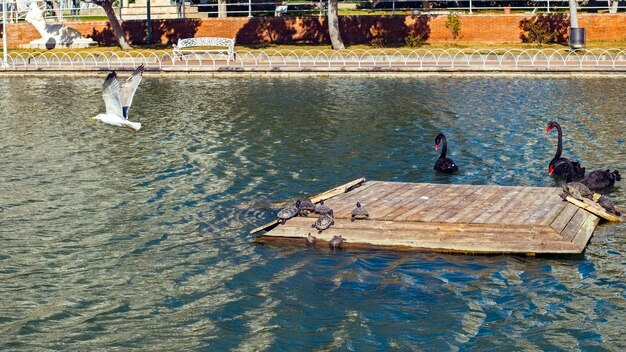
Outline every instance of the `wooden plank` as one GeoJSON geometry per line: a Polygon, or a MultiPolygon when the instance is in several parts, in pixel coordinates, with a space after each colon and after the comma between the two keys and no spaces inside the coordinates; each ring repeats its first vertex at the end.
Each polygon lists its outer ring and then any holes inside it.
{"type": "Polygon", "coordinates": [[[510,188],[506,188],[501,191],[503,191],[502,196],[498,199],[490,206],[484,209],[482,213],[471,221],[474,223],[493,223],[493,217],[497,214],[501,213],[507,215],[505,209],[509,209],[508,208],[509,203],[518,195],[521,190],[517,189],[510,188]]]}
{"type": "Polygon", "coordinates": [[[446,185],[438,184],[433,186],[431,190],[427,193],[419,198],[414,206],[410,209],[405,209],[405,211],[394,218],[395,221],[419,221],[415,218],[411,219],[414,215],[418,214],[423,210],[427,209],[435,204],[439,201],[438,196],[446,191],[451,185],[446,185]]]}
{"type": "MultiPolygon", "coordinates": [[[[373,194],[369,194],[366,198],[358,199],[358,201],[362,204],[370,206],[375,204],[382,203],[384,204],[386,199],[390,197],[397,191],[404,192],[402,191],[406,185],[401,183],[395,183],[391,184],[388,184],[381,187],[373,194]]],[[[352,210],[354,209],[357,200],[353,201],[355,202],[348,203],[343,207],[342,214],[344,214],[346,218],[349,218],[352,210]]],[[[372,219],[377,217],[376,213],[371,212],[373,211],[368,210],[372,219]]],[[[389,201],[385,202],[389,204],[389,201]]]]}
{"type": "MultiPolygon", "coordinates": [[[[442,251],[454,251],[482,253],[579,253],[578,249],[571,242],[563,241],[554,241],[538,239],[534,240],[520,236],[515,233],[510,233],[506,236],[484,233],[474,234],[481,237],[468,236],[464,232],[463,236],[450,236],[443,232],[433,234],[431,230],[411,231],[364,230],[334,226],[321,233],[311,232],[318,240],[328,242],[334,235],[341,235],[347,242],[365,244],[376,246],[402,246],[442,251]]],[[[262,237],[277,237],[281,238],[290,237],[303,239],[306,234],[297,228],[280,225],[262,237]]]]}
{"type": "Polygon", "coordinates": [[[580,229],[580,228],[589,215],[590,213],[583,209],[579,208],[564,229],[561,234],[564,240],[571,242],[580,229]]]}
{"type": "MultiPolygon", "coordinates": [[[[332,189],[319,194],[311,198],[310,198],[312,202],[316,203],[322,200],[325,200],[346,192],[352,188],[366,181],[364,177],[354,180],[332,189]]],[[[276,219],[266,224],[261,226],[260,226],[250,231],[250,235],[260,231],[270,227],[278,224],[278,220],[276,219]]]]}
{"type": "Polygon", "coordinates": [[[530,192],[529,196],[525,196],[518,200],[514,206],[508,211],[507,222],[510,223],[521,223],[515,220],[526,210],[534,205],[537,199],[540,192],[537,188],[528,188],[530,192]]]}
{"type": "Polygon", "coordinates": [[[505,192],[500,186],[494,186],[491,190],[477,201],[473,203],[463,212],[461,217],[456,221],[469,223],[474,219],[483,213],[485,208],[491,206],[495,202],[502,197],[505,192]]]}
{"type": "Polygon", "coordinates": [[[461,208],[461,209],[450,212],[453,214],[447,214],[446,218],[441,217],[441,220],[447,222],[462,222],[463,217],[471,212],[481,204],[490,198],[497,190],[497,186],[474,186],[473,192],[470,196],[466,198],[465,203],[461,208]]]}
{"type": "MultiPolygon", "coordinates": [[[[502,248],[496,249],[469,244],[465,245],[458,245],[454,243],[436,243],[428,242],[396,244],[380,243],[361,243],[347,241],[343,243],[343,248],[349,249],[353,248],[366,249],[384,249],[398,251],[422,251],[452,253],[473,254],[524,254],[533,256],[537,254],[576,254],[581,252],[571,244],[555,244],[548,242],[535,245],[521,243],[513,249],[502,248]]],[[[257,243],[298,245],[305,246],[305,242],[304,238],[275,237],[261,236],[256,239],[257,243]]],[[[328,241],[323,239],[318,239],[315,246],[322,247],[328,247],[328,241]]]]}
{"type": "Polygon", "coordinates": [[[573,204],[567,203],[566,205],[550,225],[551,228],[556,232],[560,234],[564,229],[567,224],[569,223],[571,219],[578,210],[579,208],[573,204]]]}
{"type": "Polygon", "coordinates": [[[416,206],[423,201],[422,196],[427,196],[427,194],[435,189],[435,184],[416,184],[417,187],[413,187],[407,192],[401,195],[402,199],[391,207],[382,211],[376,216],[380,219],[390,220],[394,218],[408,209],[410,209],[416,206]]]}
{"type": "Polygon", "coordinates": [[[588,199],[584,199],[584,203],[570,196],[566,196],[566,200],[571,203],[596,215],[609,221],[617,222],[621,221],[620,217],[613,214],[609,213],[596,203],[588,199]]]}
{"type": "Polygon", "coordinates": [[[590,214],[580,228],[578,232],[572,241],[573,244],[582,252],[586,246],[593,233],[595,228],[599,222],[600,218],[594,214],[590,214]]]}
{"type": "Polygon", "coordinates": [[[398,208],[403,202],[410,202],[420,190],[427,186],[423,184],[416,184],[405,183],[403,187],[397,190],[392,194],[390,194],[384,202],[379,202],[375,204],[370,204],[365,208],[369,211],[370,215],[378,219],[384,219],[386,215],[398,208]]]}
{"type": "MultiPolygon", "coordinates": [[[[417,233],[425,233],[421,236],[434,237],[458,237],[470,241],[480,240],[484,237],[503,236],[502,238],[505,242],[509,240],[517,241],[522,238],[549,240],[559,240],[563,238],[547,226],[524,226],[518,225],[504,226],[497,224],[438,223],[377,220],[364,220],[351,222],[347,219],[335,219],[335,224],[330,228],[339,229],[354,230],[357,234],[364,231],[376,231],[382,236],[388,236],[392,239],[398,239],[408,234],[417,233]],[[507,236],[513,236],[513,238],[504,238],[507,236]]],[[[287,237],[291,235],[298,237],[314,230],[310,227],[316,219],[298,217],[288,220],[286,224],[277,226],[266,235],[287,237]]]]}
{"type": "Polygon", "coordinates": [[[319,194],[310,198],[313,203],[317,203],[319,202],[347,192],[353,187],[354,187],[365,182],[365,178],[362,177],[327,191],[319,194]]]}
{"type": "Polygon", "coordinates": [[[468,222],[475,223],[479,223],[484,222],[500,210],[504,204],[508,201],[508,196],[512,193],[505,187],[499,187],[496,193],[487,201],[480,206],[476,211],[475,216],[468,222]]]}
{"type": "Polygon", "coordinates": [[[440,186],[437,184],[428,184],[411,198],[409,202],[405,203],[400,206],[396,207],[393,211],[385,216],[385,220],[394,220],[398,217],[415,208],[427,201],[440,192],[440,186]]]}
{"type": "Polygon", "coordinates": [[[366,188],[357,193],[353,193],[343,194],[337,197],[332,198],[325,202],[326,205],[333,209],[334,213],[338,213],[347,211],[352,209],[356,202],[369,197],[370,195],[378,193],[382,189],[384,189],[386,182],[374,181],[366,188]]]}
{"type": "MultiPolygon", "coordinates": [[[[528,222],[530,218],[534,215],[537,210],[542,208],[548,200],[549,197],[544,193],[542,195],[541,193],[536,195],[532,202],[525,207],[512,221],[518,223],[524,223],[528,222]]],[[[563,205],[555,211],[559,212],[563,205]]],[[[553,189],[549,189],[548,194],[553,189]]],[[[545,192],[542,189],[541,192],[545,192]]]]}
{"type": "Polygon", "coordinates": [[[440,216],[455,209],[462,209],[463,204],[465,203],[465,199],[470,195],[474,193],[474,189],[469,184],[455,189],[449,190],[446,193],[446,197],[440,199],[440,202],[434,205],[434,209],[430,209],[427,213],[420,217],[418,221],[431,222],[445,222],[440,216]],[[460,203],[462,207],[458,207],[460,203]]]}
{"type": "Polygon", "coordinates": [[[545,200],[538,208],[535,213],[530,216],[526,221],[528,223],[549,225],[556,217],[561,210],[566,204],[559,195],[561,191],[557,188],[553,188],[551,192],[546,193],[544,196],[545,200]]]}
{"type": "Polygon", "coordinates": [[[497,213],[493,214],[488,218],[481,221],[487,223],[512,223],[516,213],[522,204],[526,203],[526,204],[530,203],[534,200],[533,193],[533,188],[528,187],[524,187],[524,188],[510,192],[510,195],[505,196],[504,198],[509,198],[509,200],[501,207],[497,213]]]}
{"type": "Polygon", "coordinates": [[[373,203],[369,203],[367,204],[361,203],[364,208],[368,210],[371,219],[384,219],[384,216],[395,209],[399,203],[405,200],[410,199],[412,194],[423,187],[414,187],[410,184],[403,184],[402,187],[395,190],[380,201],[373,203]]]}

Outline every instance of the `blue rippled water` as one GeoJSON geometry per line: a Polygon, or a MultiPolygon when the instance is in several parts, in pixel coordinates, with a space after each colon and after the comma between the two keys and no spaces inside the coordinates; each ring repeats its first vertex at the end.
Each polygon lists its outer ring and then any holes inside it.
{"type": "MultiPolygon", "coordinates": [[[[588,169],[611,167],[626,171],[624,102],[625,80],[608,78],[346,78],[171,78],[146,76],[138,92],[130,115],[145,126],[137,134],[88,119],[103,110],[100,87],[103,78],[0,78],[0,298],[0,349],[26,351],[154,350],[159,351],[262,351],[478,350],[621,351],[626,347],[623,329],[626,312],[626,225],[603,224],[597,228],[584,255],[563,257],[473,256],[364,250],[333,252],[324,249],[257,245],[248,231],[272,219],[282,204],[295,197],[312,195],[361,176],[375,180],[541,186],[558,185],[547,174],[547,164],[556,149],[556,133],[544,133],[550,119],[560,120],[565,132],[565,155],[582,161],[588,169]],[[433,173],[435,135],[442,130],[448,136],[451,154],[463,171],[446,177],[433,173]]],[[[620,184],[606,194],[626,205],[625,187],[620,184]]]]}

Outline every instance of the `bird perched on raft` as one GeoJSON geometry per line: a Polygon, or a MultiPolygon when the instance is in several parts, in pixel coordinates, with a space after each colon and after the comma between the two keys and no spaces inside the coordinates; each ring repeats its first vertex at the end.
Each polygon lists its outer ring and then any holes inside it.
{"type": "Polygon", "coordinates": [[[445,173],[452,173],[458,171],[458,167],[452,159],[446,157],[447,149],[447,139],[443,133],[439,133],[435,139],[435,149],[438,150],[440,145],[442,150],[439,158],[436,162],[434,166],[434,170],[445,173]]]}
{"type": "Polygon", "coordinates": [[[334,224],[334,216],[332,208],[327,214],[324,214],[319,217],[311,227],[318,229],[318,233],[320,233],[325,230],[329,228],[330,226],[334,224]]]}
{"type": "Polygon", "coordinates": [[[360,202],[356,202],[356,208],[353,209],[351,215],[351,221],[369,218],[369,214],[367,210],[366,209],[362,207],[360,202]]]}
{"type": "Polygon", "coordinates": [[[301,201],[297,200],[294,206],[287,207],[280,210],[277,215],[278,220],[280,224],[285,224],[286,220],[290,219],[299,214],[301,201]]]}
{"type": "Polygon", "coordinates": [[[107,76],[103,84],[103,90],[102,94],[105,105],[106,112],[97,115],[93,118],[108,124],[121,127],[126,127],[138,131],[141,127],[141,123],[137,122],[132,122],[128,120],[128,115],[133,98],[138,86],[142,79],[142,75],[144,71],[144,66],[142,63],[131,75],[124,83],[120,84],[115,71],[111,71],[107,76]]]}
{"type": "Polygon", "coordinates": [[[561,164],[557,165],[557,162],[562,161],[571,161],[573,168],[574,171],[571,175],[573,179],[579,179],[585,176],[585,168],[581,166],[579,162],[569,160],[569,159],[561,157],[562,151],[562,141],[563,135],[561,127],[556,121],[552,121],[547,125],[546,134],[550,132],[552,128],[556,128],[558,135],[557,150],[553,158],[549,164],[549,171],[551,175],[559,176],[565,178],[565,174],[568,172],[566,164],[561,164]]]}

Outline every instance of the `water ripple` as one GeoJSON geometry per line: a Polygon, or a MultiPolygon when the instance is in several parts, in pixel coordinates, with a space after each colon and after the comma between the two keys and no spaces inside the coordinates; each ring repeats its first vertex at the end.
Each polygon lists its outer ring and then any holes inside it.
{"type": "MultiPolygon", "coordinates": [[[[354,178],[421,182],[553,186],[559,183],[547,176],[547,163],[555,152],[556,135],[544,133],[547,122],[556,118],[565,129],[564,155],[584,162],[588,169],[607,168],[626,169],[623,106],[618,92],[626,88],[623,80],[502,78],[256,78],[252,80],[213,78],[145,78],[135,100],[131,116],[145,126],[137,134],[103,125],[88,118],[102,111],[101,78],[4,78],[0,78],[0,110],[3,116],[0,144],[0,296],[0,348],[8,350],[208,350],[213,351],[334,350],[571,350],[623,350],[626,346],[621,327],[626,313],[626,243],[623,224],[601,224],[584,255],[529,258],[510,256],[472,256],[357,250],[338,252],[317,248],[260,246],[253,243],[249,230],[272,219],[279,208],[296,197],[308,197],[354,178]],[[461,166],[460,174],[440,176],[431,169],[438,153],[433,148],[435,134],[442,131],[449,137],[451,157],[461,166]]],[[[621,184],[606,193],[619,203],[626,203],[621,184]]]]}

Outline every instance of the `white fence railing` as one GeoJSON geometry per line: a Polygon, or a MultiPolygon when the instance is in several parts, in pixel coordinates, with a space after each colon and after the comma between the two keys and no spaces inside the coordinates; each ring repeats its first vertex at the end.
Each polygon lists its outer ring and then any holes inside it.
{"type": "Polygon", "coordinates": [[[228,60],[227,55],[212,53],[192,53],[181,58],[176,58],[172,51],[82,52],[9,52],[7,66],[2,70],[36,70],[40,69],[59,70],[92,70],[133,68],[143,62],[149,68],[160,70],[216,71],[225,69],[246,71],[279,70],[307,71],[314,70],[404,70],[423,71],[456,69],[461,70],[538,70],[550,69],[559,70],[626,70],[626,49],[613,48],[571,51],[567,49],[451,49],[366,49],[336,51],[324,50],[236,50],[234,60],[228,60]]]}

